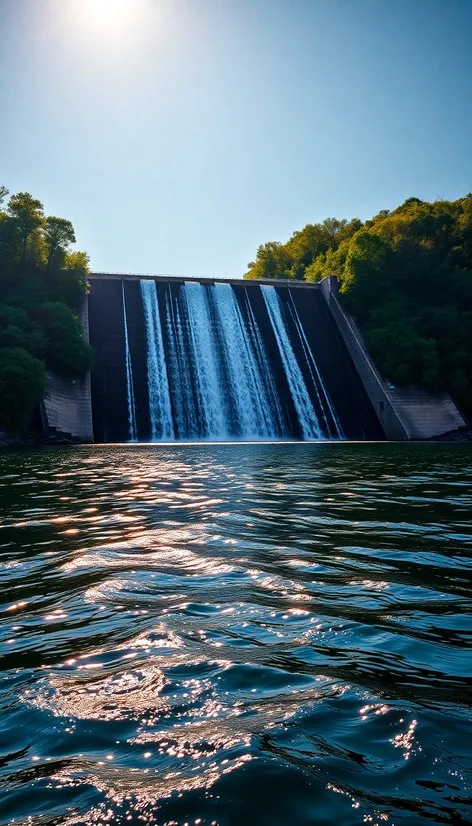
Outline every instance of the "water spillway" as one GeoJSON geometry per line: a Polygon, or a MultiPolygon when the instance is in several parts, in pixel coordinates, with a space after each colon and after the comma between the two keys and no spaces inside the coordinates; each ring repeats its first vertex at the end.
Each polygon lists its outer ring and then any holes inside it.
{"type": "Polygon", "coordinates": [[[319,291],[312,287],[276,285],[248,282],[202,282],[179,279],[92,276],[88,307],[90,341],[95,351],[95,364],[91,377],[94,441],[202,441],[298,439],[309,440],[353,438],[381,438],[375,416],[319,291]]]}
{"type": "Polygon", "coordinates": [[[167,369],[165,357],[156,286],[154,281],[142,280],[140,283],[146,330],[147,346],[147,361],[149,408],[151,427],[151,440],[163,439],[170,440],[174,439],[174,430],[167,369]]]}
{"type": "Polygon", "coordinates": [[[262,290],[272,327],[274,332],[287,379],[301,430],[304,439],[319,439],[330,435],[328,430],[324,434],[317,416],[289,337],[282,303],[274,287],[265,285],[262,290]]]}
{"type": "Polygon", "coordinates": [[[124,284],[122,284],[123,321],[125,344],[125,366],[126,376],[127,398],[128,422],[128,436],[130,441],[136,441],[137,437],[136,414],[136,408],[134,392],[134,386],[132,366],[131,355],[129,345],[127,321],[126,302],[124,288],[124,284]]]}

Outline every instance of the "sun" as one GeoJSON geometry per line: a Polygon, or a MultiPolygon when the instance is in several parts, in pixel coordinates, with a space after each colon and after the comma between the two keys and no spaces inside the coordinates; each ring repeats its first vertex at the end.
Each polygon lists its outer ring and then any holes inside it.
{"type": "Polygon", "coordinates": [[[131,22],[133,15],[133,8],[134,4],[133,0],[80,0],[79,7],[82,21],[85,25],[107,31],[124,29],[131,22]]]}

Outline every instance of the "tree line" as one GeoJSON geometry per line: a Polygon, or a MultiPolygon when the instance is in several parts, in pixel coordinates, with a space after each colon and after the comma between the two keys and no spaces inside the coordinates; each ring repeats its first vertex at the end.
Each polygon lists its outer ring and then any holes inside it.
{"type": "Polygon", "coordinates": [[[28,193],[23,192],[12,195],[8,200],[9,191],[0,185],[0,425],[17,430],[28,428],[34,410],[44,393],[46,370],[50,369],[67,378],[82,377],[92,365],[92,348],[84,341],[78,314],[82,300],[87,291],[88,255],[84,252],[70,250],[76,239],[72,223],[64,218],[45,215],[43,204],[28,193]]]}
{"type": "Polygon", "coordinates": [[[472,416],[472,193],[453,201],[440,200],[430,203],[411,197],[393,211],[383,210],[365,223],[356,218],[349,221],[330,218],[294,233],[287,243],[270,242],[259,246],[255,261],[249,263],[245,278],[299,279],[314,283],[329,275],[337,275],[343,300],[361,326],[370,352],[382,374],[397,385],[416,384],[428,390],[448,390],[467,415],[472,416]]]}

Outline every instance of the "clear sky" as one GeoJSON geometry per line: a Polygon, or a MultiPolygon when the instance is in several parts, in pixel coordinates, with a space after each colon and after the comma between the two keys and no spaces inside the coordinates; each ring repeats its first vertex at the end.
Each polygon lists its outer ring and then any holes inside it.
{"type": "Polygon", "coordinates": [[[454,199],[472,190],[472,0],[0,0],[0,181],[12,191],[27,191],[43,201],[47,213],[69,218],[75,225],[79,248],[89,252],[94,270],[218,277],[241,277],[260,242],[288,239],[294,230],[329,216],[367,218],[384,208],[393,208],[408,197],[454,199]]]}

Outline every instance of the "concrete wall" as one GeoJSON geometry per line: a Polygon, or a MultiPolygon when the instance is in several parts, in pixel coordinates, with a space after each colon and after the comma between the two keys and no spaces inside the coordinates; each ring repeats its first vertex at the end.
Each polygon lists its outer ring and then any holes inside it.
{"type": "MultiPolygon", "coordinates": [[[[304,282],[264,281],[245,281],[241,279],[231,282],[243,316],[246,317],[246,299],[250,305],[264,342],[264,346],[272,371],[287,430],[293,438],[301,438],[300,426],[277,343],[261,289],[270,283],[275,286],[286,311],[288,334],[300,363],[300,368],[313,404],[321,420],[323,415],[310,366],[306,359],[292,316],[292,300],[303,324],[324,385],[331,400],[346,439],[375,440],[385,437],[344,342],[321,295],[319,285],[304,282]]],[[[132,370],[138,438],[146,441],[151,438],[147,369],[147,349],[139,277],[94,274],[90,276],[91,288],[89,303],[90,340],[95,352],[95,365],[91,375],[93,428],[96,442],[122,442],[129,438],[123,314],[123,293],[125,298],[129,348],[132,370]]],[[[165,357],[170,359],[168,331],[165,312],[166,300],[171,294],[177,302],[184,279],[155,277],[159,300],[165,357]]],[[[212,285],[216,281],[198,279],[199,284],[212,285]]],[[[329,420],[330,432],[335,433],[337,428],[329,420]]]]}
{"type": "Polygon", "coordinates": [[[369,355],[361,333],[353,318],[342,305],[338,295],[338,283],[336,277],[330,276],[320,281],[320,289],[331,311],[374,408],[387,438],[391,440],[410,440],[434,438],[466,426],[466,421],[448,393],[428,393],[415,387],[398,388],[391,385],[381,376],[369,355]]]}
{"type": "MultiPolygon", "coordinates": [[[[42,411],[43,426],[47,432],[69,434],[83,441],[92,442],[93,438],[90,373],[81,379],[73,380],[66,380],[49,371],[46,377],[46,390],[42,405],[42,411]]],[[[80,314],[84,337],[89,342],[88,314],[88,300],[85,296],[80,314]]]]}
{"type": "MultiPolygon", "coordinates": [[[[462,428],[468,424],[449,395],[445,393],[429,394],[415,387],[399,388],[391,386],[379,373],[368,353],[360,330],[339,299],[337,279],[329,276],[317,285],[308,285],[304,282],[272,282],[279,288],[286,286],[304,288],[303,294],[308,298],[307,288],[319,293],[323,296],[332,318],[373,410],[366,407],[364,413],[366,423],[374,412],[386,437],[391,440],[430,439],[462,428]]],[[[42,415],[46,431],[69,434],[84,441],[94,441],[94,429],[92,420],[91,375],[75,381],[65,380],[52,373],[48,373],[42,415]]],[[[113,305],[109,295],[113,282],[123,277],[115,275],[92,274],[91,279],[96,296],[94,313],[95,345],[99,344],[96,355],[95,385],[97,384],[101,361],[110,355],[108,351],[122,350],[104,322],[109,316],[117,329],[122,327],[122,308],[113,305]]],[[[89,300],[85,298],[80,315],[85,339],[89,342],[89,300]]],[[[127,415],[124,388],[120,398],[113,398],[112,408],[119,411],[125,420],[127,415]]],[[[185,279],[157,277],[155,281],[183,283],[185,279]]],[[[255,287],[262,282],[243,282],[239,280],[234,286],[255,287]]],[[[95,386],[95,406],[98,404],[103,388],[95,386]]],[[[124,276],[126,282],[140,281],[138,276],[124,276]]],[[[121,385],[115,376],[111,390],[118,390],[121,385]]],[[[373,423],[369,423],[369,433],[359,438],[371,438],[373,423]]],[[[101,440],[105,434],[96,433],[95,437],[101,440]]],[[[334,397],[336,387],[330,388],[334,397]]],[[[341,406],[341,401],[336,398],[337,406],[341,406]]],[[[105,440],[112,440],[109,432],[105,440]]],[[[323,355],[317,352],[317,358],[323,355]]]]}

